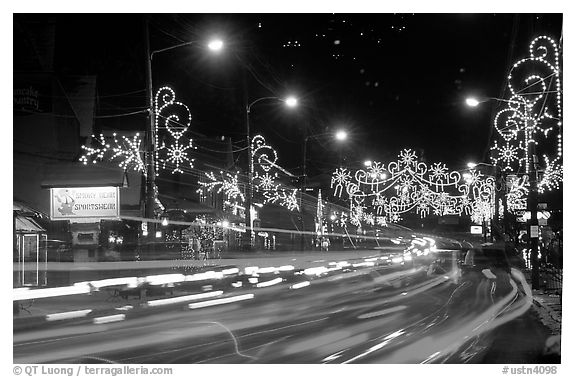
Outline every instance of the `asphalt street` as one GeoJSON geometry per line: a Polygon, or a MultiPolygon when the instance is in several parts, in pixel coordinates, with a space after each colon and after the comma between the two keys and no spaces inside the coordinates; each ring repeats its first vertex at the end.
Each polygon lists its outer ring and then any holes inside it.
{"type": "Polygon", "coordinates": [[[52,321],[44,326],[20,327],[14,334],[14,362],[23,363],[357,363],[531,363],[548,361],[541,356],[548,333],[532,314],[531,291],[520,272],[470,270],[464,274],[444,257],[440,268],[429,256],[403,260],[401,255],[381,253],[377,255],[329,261],[325,258],[306,268],[296,268],[290,265],[242,269],[206,282],[195,278],[183,283],[158,285],[174,289],[160,297],[145,297],[131,305],[120,299],[110,313],[92,313],[76,320],[52,321]]]}

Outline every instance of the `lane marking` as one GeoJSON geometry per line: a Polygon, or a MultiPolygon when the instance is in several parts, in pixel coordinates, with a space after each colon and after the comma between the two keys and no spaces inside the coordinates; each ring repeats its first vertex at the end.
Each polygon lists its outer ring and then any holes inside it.
{"type": "Polygon", "coordinates": [[[213,300],[200,302],[196,303],[192,303],[187,306],[191,309],[195,309],[219,305],[246,300],[252,299],[255,297],[254,294],[247,294],[243,295],[226,298],[213,300]]]}
{"type": "Polygon", "coordinates": [[[59,313],[49,314],[46,315],[46,320],[49,321],[55,321],[69,319],[74,318],[78,318],[83,317],[92,312],[92,309],[87,309],[85,310],[81,310],[66,312],[59,313]]]}

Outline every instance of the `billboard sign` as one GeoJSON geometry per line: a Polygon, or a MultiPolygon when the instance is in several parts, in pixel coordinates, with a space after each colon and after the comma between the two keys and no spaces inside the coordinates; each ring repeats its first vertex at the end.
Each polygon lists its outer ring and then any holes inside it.
{"type": "Polygon", "coordinates": [[[51,220],[62,220],[85,219],[91,218],[98,219],[114,219],[119,217],[120,204],[118,187],[83,187],[79,188],[50,188],[50,216],[51,220]]]}

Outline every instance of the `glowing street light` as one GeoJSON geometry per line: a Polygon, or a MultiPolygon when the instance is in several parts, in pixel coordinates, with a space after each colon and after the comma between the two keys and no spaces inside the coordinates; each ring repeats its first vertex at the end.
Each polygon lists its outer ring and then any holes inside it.
{"type": "Polygon", "coordinates": [[[466,98],[465,102],[467,106],[472,107],[477,107],[480,103],[480,101],[475,98],[471,97],[467,98],[466,98]]]}
{"type": "Polygon", "coordinates": [[[340,130],[335,134],[335,138],[340,141],[343,141],[347,139],[347,135],[348,136],[346,131],[340,130]]]}
{"type": "MultiPolygon", "coordinates": [[[[146,138],[146,163],[147,167],[145,187],[145,218],[150,219],[155,217],[154,209],[155,205],[155,178],[156,176],[154,160],[155,116],[149,116],[147,133],[146,138]]],[[[156,54],[192,45],[197,46],[206,46],[206,44],[197,40],[185,42],[164,48],[151,51],[150,47],[149,28],[149,19],[145,18],[145,40],[146,62],[146,87],[147,101],[149,108],[150,114],[154,114],[154,97],[153,88],[152,65],[153,59],[156,54]]],[[[213,52],[219,52],[224,46],[223,40],[217,39],[213,39],[207,43],[207,48],[213,52]]],[[[151,237],[154,233],[154,230],[156,225],[152,222],[151,237]]],[[[142,234],[147,236],[149,231],[142,234]]],[[[159,237],[157,231],[155,237],[159,237]]]]}
{"type": "Polygon", "coordinates": [[[467,164],[468,168],[473,169],[479,164],[472,162],[468,162],[467,164]]]}
{"type": "Polygon", "coordinates": [[[248,147],[249,148],[248,155],[248,191],[246,199],[246,210],[245,221],[246,229],[245,236],[246,238],[245,245],[251,248],[252,246],[252,231],[253,224],[252,220],[253,216],[251,209],[252,208],[253,188],[253,165],[252,152],[253,154],[250,126],[250,115],[252,106],[263,101],[279,101],[284,102],[286,106],[292,108],[296,107],[298,102],[295,96],[291,96],[284,98],[270,96],[268,97],[262,97],[257,99],[246,105],[246,132],[248,147]]]}
{"type": "Polygon", "coordinates": [[[209,42],[207,46],[212,51],[217,52],[221,51],[224,45],[223,41],[219,39],[214,39],[209,42]]]}
{"type": "Polygon", "coordinates": [[[285,104],[289,107],[296,107],[298,104],[298,102],[297,98],[293,96],[289,96],[284,100],[285,104]]]}

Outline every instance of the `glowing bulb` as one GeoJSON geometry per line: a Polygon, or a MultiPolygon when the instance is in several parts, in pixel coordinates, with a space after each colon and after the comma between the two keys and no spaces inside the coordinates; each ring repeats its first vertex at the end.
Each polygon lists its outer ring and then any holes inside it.
{"type": "Polygon", "coordinates": [[[467,98],[465,101],[467,106],[474,107],[478,106],[480,102],[477,99],[473,98],[467,98]]]}
{"type": "Polygon", "coordinates": [[[288,107],[296,107],[298,105],[298,101],[296,97],[290,96],[285,99],[285,102],[288,107]]]}
{"type": "Polygon", "coordinates": [[[211,41],[208,44],[208,48],[213,51],[217,52],[223,49],[223,41],[219,39],[216,39],[211,41]]]}
{"type": "Polygon", "coordinates": [[[341,130],[336,133],[335,136],[337,140],[342,141],[347,139],[347,134],[346,132],[341,130]]]}
{"type": "Polygon", "coordinates": [[[470,163],[467,163],[468,168],[473,169],[477,166],[477,163],[472,162],[468,162],[470,163]]]}

